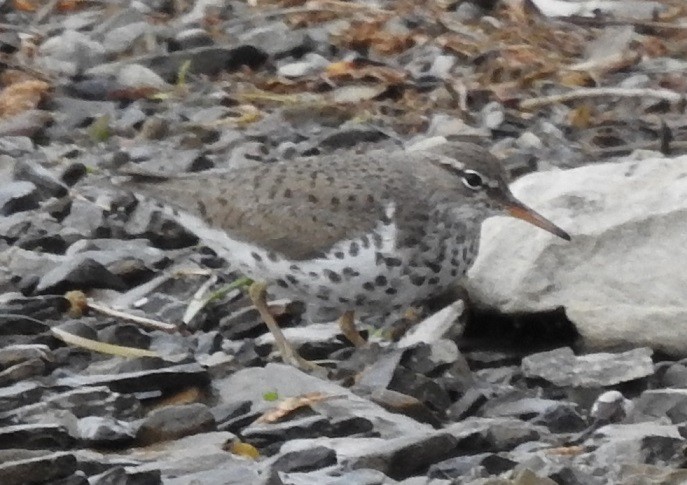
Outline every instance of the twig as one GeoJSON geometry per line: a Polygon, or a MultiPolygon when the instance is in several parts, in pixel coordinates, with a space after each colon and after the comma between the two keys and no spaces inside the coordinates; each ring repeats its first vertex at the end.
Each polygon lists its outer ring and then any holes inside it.
{"type": "Polygon", "coordinates": [[[687,97],[683,94],[668,90],[662,89],[620,88],[585,88],[563,94],[547,96],[524,100],[520,102],[519,107],[525,110],[533,110],[547,105],[581,99],[588,98],[606,97],[653,98],[664,100],[678,105],[684,107],[687,102],[687,97]]]}
{"type": "Polygon", "coordinates": [[[124,319],[159,330],[171,333],[178,331],[178,327],[175,325],[139,316],[116,310],[94,302],[89,299],[88,302],[88,307],[96,311],[106,315],[124,319]]]}
{"type": "Polygon", "coordinates": [[[128,347],[96,341],[73,334],[57,327],[52,327],[51,331],[57,338],[70,345],[76,346],[100,353],[128,358],[147,357],[160,357],[160,354],[154,351],[132,347],[128,347]]]}
{"type": "Polygon", "coordinates": [[[687,29],[687,24],[672,23],[664,22],[650,21],[627,19],[609,19],[588,17],[573,16],[562,18],[565,22],[583,26],[594,27],[625,26],[630,25],[636,28],[637,27],[648,29],[654,29],[659,30],[663,29],[668,30],[683,30],[687,29]]]}
{"type": "Polygon", "coordinates": [[[329,13],[327,12],[337,13],[354,12],[364,10],[382,14],[387,13],[391,13],[390,11],[367,5],[352,4],[340,1],[331,0],[323,2],[323,6],[313,5],[309,5],[264,11],[242,17],[229,22],[225,25],[225,29],[237,26],[251,21],[271,18],[285,16],[293,14],[321,13],[329,13]]]}
{"type": "Polygon", "coordinates": [[[55,8],[60,1],[61,0],[51,0],[46,4],[39,10],[31,21],[31,25],[34,26],[38,25],[43,22],[43,21],[55,8]]]}

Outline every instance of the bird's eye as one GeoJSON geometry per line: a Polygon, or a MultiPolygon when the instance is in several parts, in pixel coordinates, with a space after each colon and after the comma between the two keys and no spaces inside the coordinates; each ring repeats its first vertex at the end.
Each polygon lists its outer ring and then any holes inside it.
{"type": "Polygon", "coordinates": [[[483,186],[484,182],[482,175],[475,171],[471,170],[465,170],[463,174],[462,180],[465,186],[471,189],[476,190],[483,186]]]}

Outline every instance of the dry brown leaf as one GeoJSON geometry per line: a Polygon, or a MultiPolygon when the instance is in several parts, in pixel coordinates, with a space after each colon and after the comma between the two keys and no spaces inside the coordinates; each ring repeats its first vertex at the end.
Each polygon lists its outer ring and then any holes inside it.
{"type": "Polygon", "coordinates": [[[477,55],[480,51],[477,43],[461,35],[453,33],[447,33],[438,37],[435,41],[442,48],[457,55],[461,58],[465,59],[469,59],[477,55]]]}
{"type": "MultiPolygon", "coordinates": [[[[38,0],[13,0],[13,5],[15,9],[26,12],[36,12],[41,7],[43,2],[39,2],[38,0]]],[[[82,7],[85,2],[82,0],[61,0],[56,4],[55,9],[59,12],[70,12],[82,7]]]]}
{"type": "Polygon", "coordinates": [[[312,392],[299,396],[287,398],[280,402],[277,407],[266,412],[257,419],[254,423],[273,423],[285,417],[298,409],[335,397],[322,392],[312,392]]]}
{"type": "Polygon", "coordinates": [[[87,3],[82,0],[61,0],[56,6],[56,10],[63,13],[77,10],[85,5],[87,3]]]}
{"type": "Polygon", "coordinates": [[[355,21],[351,23],[350,27],[339,35],[340,42],[346,46],[355,50],[359,50],[372,49],[381,54],[397,54],[406,50],[413,46],[415,41],[412,33],[392,33],[385,30],[386,16],[379,16],[375,19],[362,21],[355,21]]]}
{"type": "Polygon", "coordinates": [[[378,65],[374,65],[358,61],[341,61],[329,65],[324,74],[325,77],[333,81],[338,80],[356,80],[369,79],[383,82],[388,85],[402,84],[407,77],[406,73],[390,67],[378,65]]]}
{"type": "Polygon", "coordinates": [[[642,48],[645,55],[651,58],[665,57],[668,53],[668,49],[664,41],[660,38],[656,36],[645,36],[641,41],[642,48]]]}
{"type": "Polygon", "coordinates": [[[568,87],[592,87],[596,85],[594,78],[586,71],[563,71],[558,74],[558,80],[561,85],[568,87]]]}
{"type": "Polygon", "coordinates": [[[205,396],[203,392],[200,388],[194,386],[175,393],[155,402],[154,408],[157,408],[172,405],[181,405],[195,403],[201,401],[205,396]]]}
{"type": "Polygon", "coordinates": [[[35,12],[37,9],[37,7],[33,1],[27,0],[13,0],[13,7],[17,10],[27,12],[35,12]]]}
{"type": "Polygon", "coordinates": [[[21,82],[28,81],[36,80],[36,78],[25,72],[21,70],[15,69],[6,69],[0,73],[0,86],[5,87],[21,82]]]}
{"type": "Polygon", "coordinates": [[[12,116],[31,109],[35,109],[40,102],[48,92],[50,88],[49,84],[45,82],[36,80],[28,80],[16,83],[4,89],[0,94],[0,118],[12,116]]]}
{"type": "Polygon", "coordinates": [[[591,126],[594,113],[593,107],[589,103],[584,103],[569,112],[568,117],[568,121],[570,125],[577,129],[585,129],[591,126]]]}
{"type": "Polygon", "coordinates": [[[88,303],[86,295],[82,291],[78,290],[68,291],[64,296],[69,303],[69,308],[67,312],[70,317],[75,318],[79,318],[85,314],[88,309],[88,303]]]}
{"type": "Polygon", "coordinates": [[[551,448],[546,452],[553,455],[564,456],[576,456],[585,452],[585,448],[582,446],[563,446],[565,447],[551,448]]]}

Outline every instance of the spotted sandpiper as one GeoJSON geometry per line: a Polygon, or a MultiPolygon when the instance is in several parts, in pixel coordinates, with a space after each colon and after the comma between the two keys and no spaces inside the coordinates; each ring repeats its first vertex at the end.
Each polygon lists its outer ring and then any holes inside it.
{"type": "Polygon", "coordinates": [[[447,145],[449,149],[406,152],[375,151],[360,155],[337,154],[258,165],[219,174],[192,174],[181,177],[134,178],[125,185],[135,193],[164,202],[175,218],[231,264],[255,281],[249,295],[273,335],[284,362],[312,371],[315,366],[295,353],[271,315],[266,302],[266,289],[341,316],[338,321],[345,336],[355,345],[366,344],[354,327],[354,313],[378,314],[406,308],[445,291],[472,266],[478,252],[481,224],[487,217],[506,214],[519,218],[569,241],[567,233],[516,199],[508,189],[506,173],[499,160],[478,145],[464,143],[447,145]]]}

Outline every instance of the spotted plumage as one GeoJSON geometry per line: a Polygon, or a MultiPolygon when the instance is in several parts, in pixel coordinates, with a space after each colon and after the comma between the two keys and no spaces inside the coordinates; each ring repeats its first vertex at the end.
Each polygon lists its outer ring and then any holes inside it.
{"type": "Polygon", "coordinates": [[[475,145],[459,143],[424,152],[382,151],[359,155],[339,154],[258,165],[230,172],[153,179],[135,177],[126,184],[134,192],[163,201],[173,208],[174,217],[237,268],[253,279],[267,281],[275,291],[305,302],[325,312],[341,314],[345,312],[382,313],[414,304],[444,290],[468,270],[477,255],[481,223],[489,216],[507,213],[525,219],[562,237],[568,237],[565,233],[520,203],[510,194],[501,164],[485,150],[475,145]]]}

